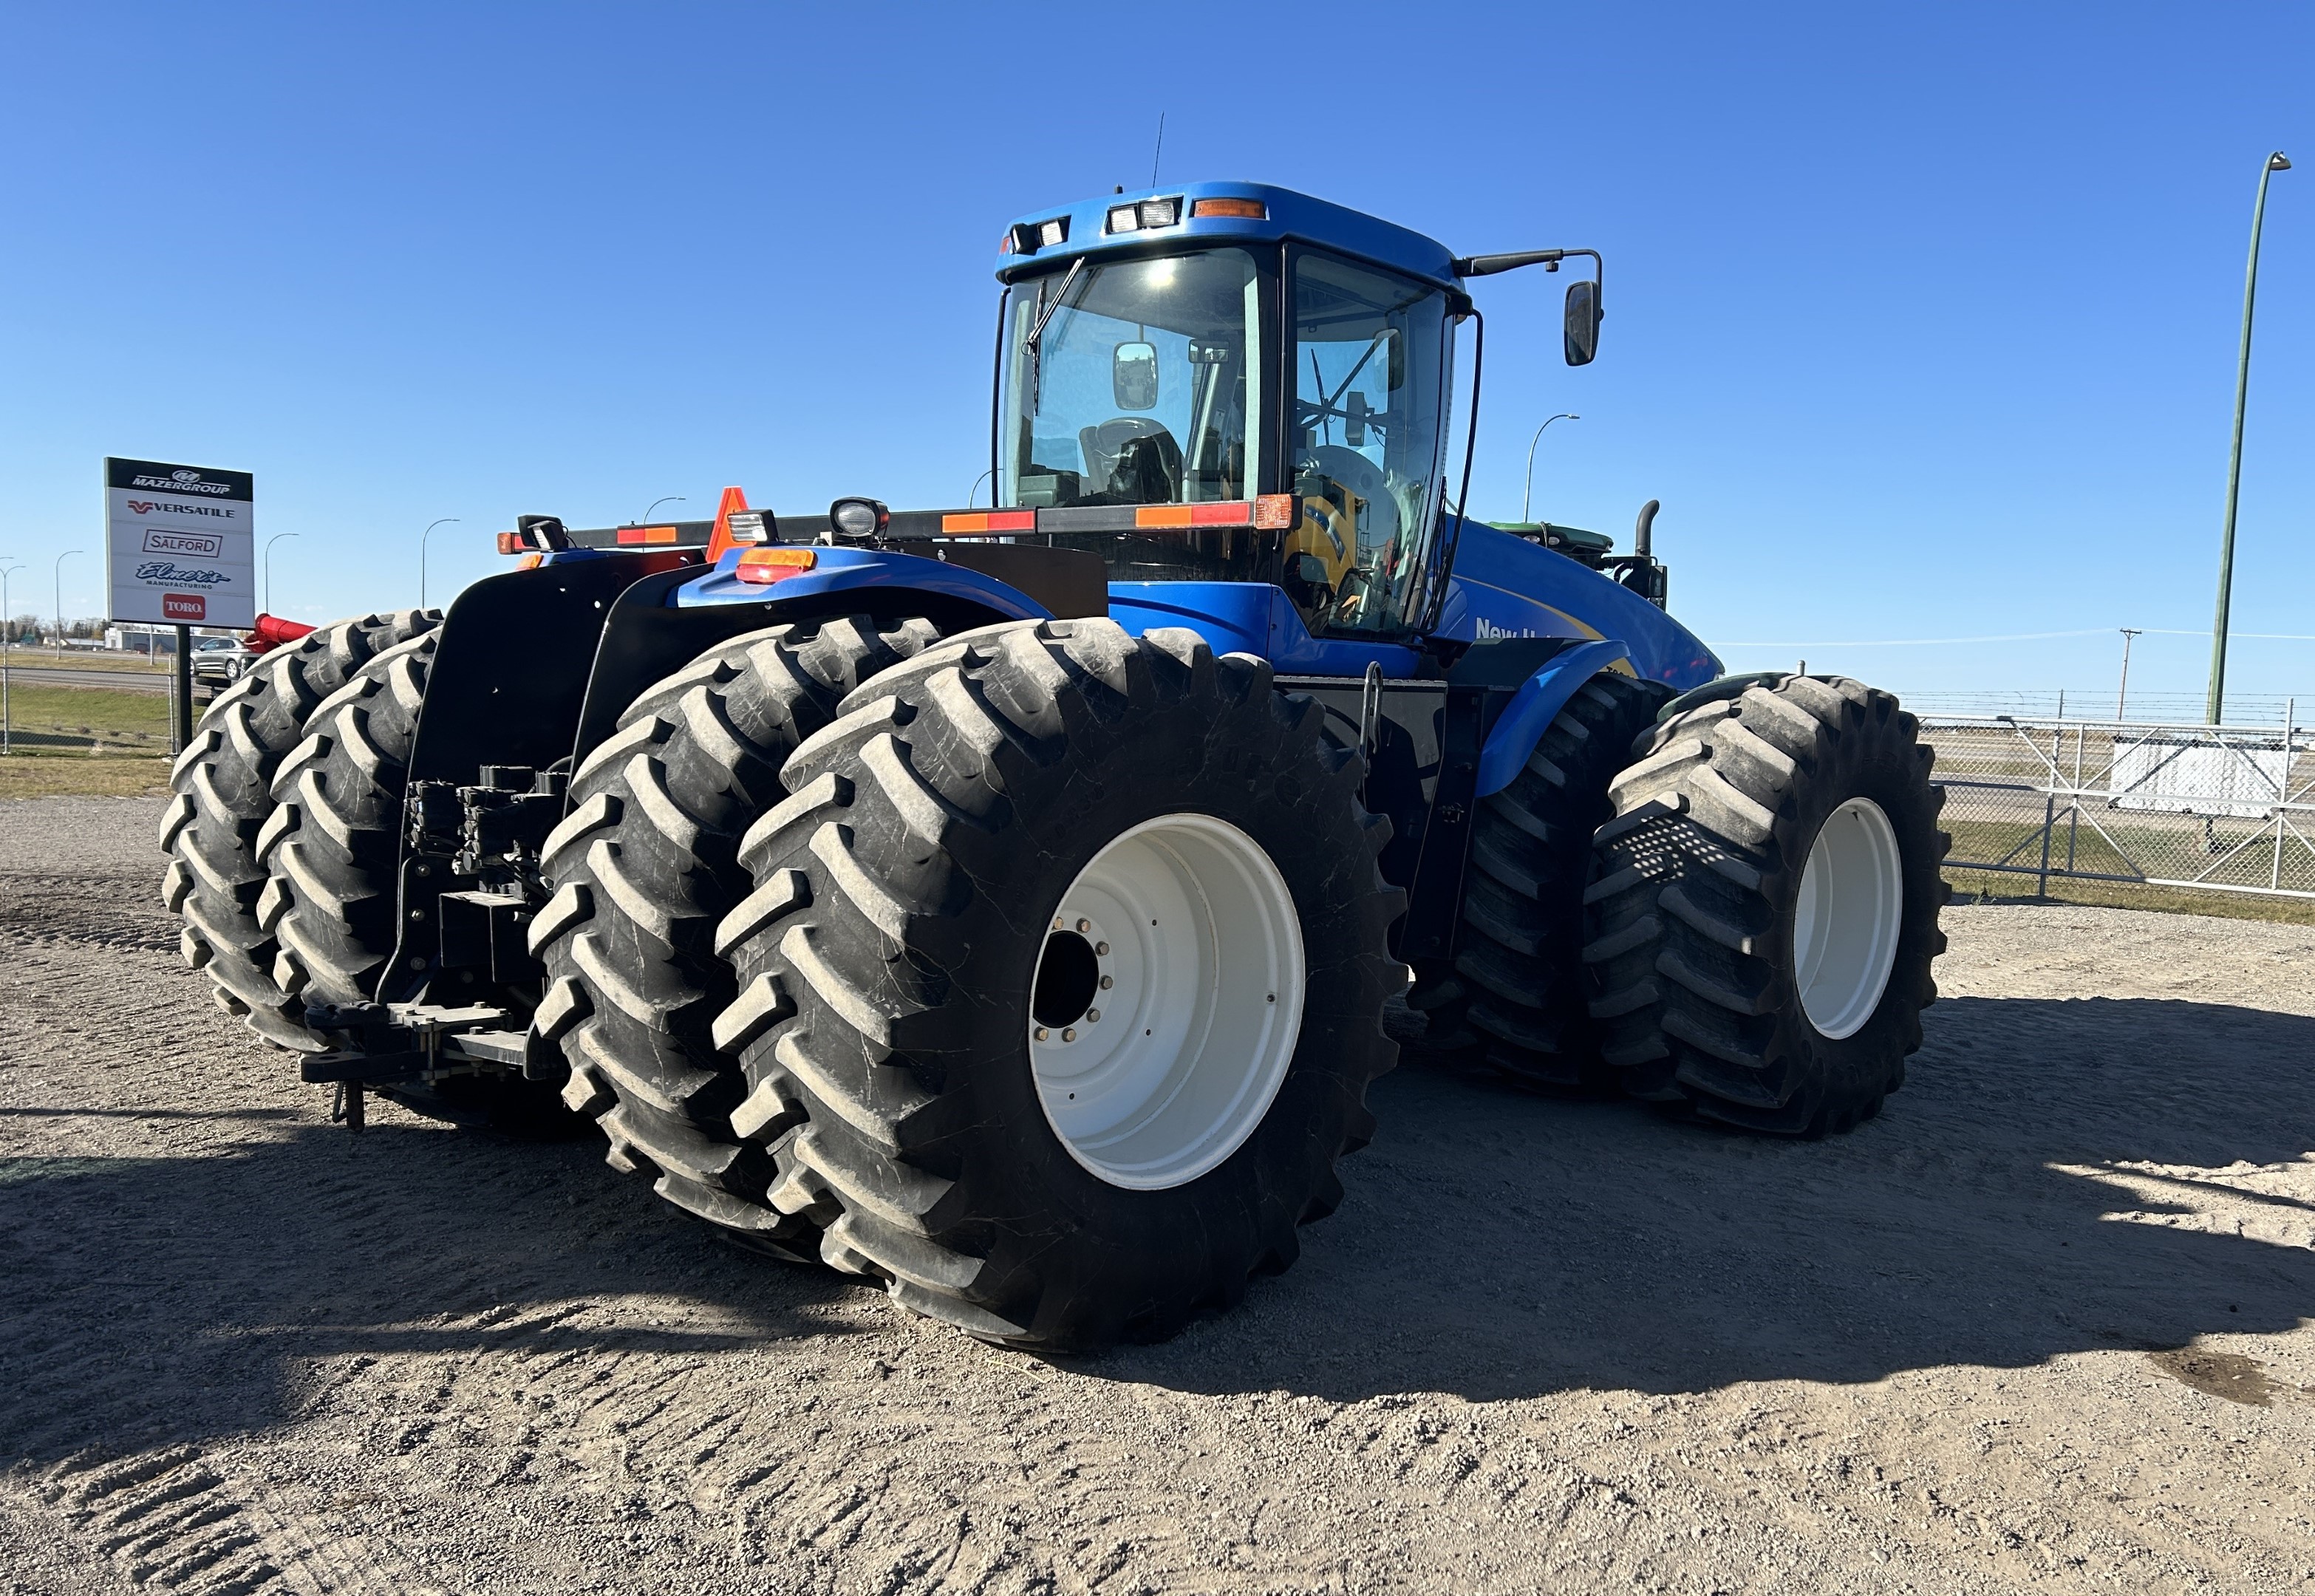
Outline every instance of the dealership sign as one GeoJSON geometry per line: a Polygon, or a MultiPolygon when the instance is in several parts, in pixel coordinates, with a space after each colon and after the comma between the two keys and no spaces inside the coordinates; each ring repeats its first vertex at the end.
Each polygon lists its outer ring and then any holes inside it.
{"type": "Polygon", "coordinates": [[[253,534],[253,479],[251,474],[110,457],[105,461],[111,619],[121,622],[173,624],[245,630],[254,626],[256,612],[253,534]]]}

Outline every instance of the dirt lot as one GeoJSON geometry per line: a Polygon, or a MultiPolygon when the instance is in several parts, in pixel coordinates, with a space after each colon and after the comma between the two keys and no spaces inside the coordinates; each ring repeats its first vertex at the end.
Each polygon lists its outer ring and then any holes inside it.
{"type": "Polygon", "coordinates": [[[1167,1345],[1054,1363],[978,1346],[830,1275],[732,1254],[582,1145],[518,1145],[445,1130],[385,1109],[358,1144],[325,1122],[326,1100],[208,1004],[155,900],[152,799],[22,799],[0,808],[0,1592],[896,1592],[906,1591],[2249,1592],[2314,1590],[2315,928],[2071,908],[1961,909],[1913,1079],[1878,1122],[1830,1144],[1770,1144],[1663,1123],[1631,1105],[1560,1105],[1412,1069],[1378,1086],[1382,1136],[1345,1168],[1350,1196],[1287,1276],[1167,1345]]]}

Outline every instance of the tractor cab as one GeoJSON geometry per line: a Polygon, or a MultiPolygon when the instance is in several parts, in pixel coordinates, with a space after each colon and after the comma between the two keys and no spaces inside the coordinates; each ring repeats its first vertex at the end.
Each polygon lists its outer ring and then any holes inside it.
{"type": "Polygon", "coordinates": [[[1058,544],[1098,551],[1114,582],[1218,581],[1273,584],[1286,592],[1313,634],[1397,634],[1420,630],[1438,588],[1456,322],[1470,309],[1445,247],[1403,228],[1286,190],[1233,182],[1118,196],[1019,220],[1004,234],[998,274],[1005,285],[995,403],[996,502],[1000,509],[1088,512],[1036,517],[1058,544]]]}

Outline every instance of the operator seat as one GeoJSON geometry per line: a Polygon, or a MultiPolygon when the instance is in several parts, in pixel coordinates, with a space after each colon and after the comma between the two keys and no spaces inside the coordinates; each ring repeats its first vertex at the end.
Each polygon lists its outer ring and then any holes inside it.
{"type": "Polygon", "coordinates": [[[1175,501],[1183,467],[1180,445],[1162,424],[1146,418],[1121,417],[1080,430],[1079,439],[1091,480],[1104,484],[1100,497],[1112,503],[1162,503],[1175,501]]]}

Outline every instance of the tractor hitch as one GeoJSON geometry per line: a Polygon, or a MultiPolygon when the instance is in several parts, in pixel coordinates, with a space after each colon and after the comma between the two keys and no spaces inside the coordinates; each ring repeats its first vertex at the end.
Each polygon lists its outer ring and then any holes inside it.
{"type": "Polygon", "coordinates": [[[527,1079],[550,1078],[553,1072],[536,1064],[529,1033],[509,1010],[485,1004],[457,1007],[422,1004],[309,1004],[305,1023],[333,1045],[326,1051],[305,1056],[299,1066],[302,1081],[337,1086],[331,1119],[358,1133],[365,1127],[364,1094],[400,1086],[427,1086],[453,1077],[514,1073],[527,1079]]]}

